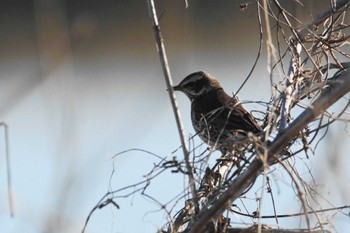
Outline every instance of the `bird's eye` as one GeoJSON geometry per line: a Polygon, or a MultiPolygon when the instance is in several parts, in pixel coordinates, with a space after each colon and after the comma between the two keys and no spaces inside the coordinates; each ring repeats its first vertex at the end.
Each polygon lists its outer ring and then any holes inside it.
{"type": "Polygon", "coordinates": [[[194,86],[194,82],[190,82],[186,84],[185,87],[186,88],[192,88],[194,86]]]}

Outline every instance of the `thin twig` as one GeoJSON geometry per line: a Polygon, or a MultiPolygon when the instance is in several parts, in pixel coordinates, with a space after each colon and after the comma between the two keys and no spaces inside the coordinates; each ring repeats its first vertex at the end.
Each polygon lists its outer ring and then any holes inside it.
{"type": "MultiPolygon", "coordinates": [[[[272,204],[273,209],[276,222],[277,226],[279,223],[276,210],[275,201],[273,193],[270,182],[270,179],[267,175],[267,184],[268,192],[270,193],[272,204]]],[[[258,216],[261,218],[262,218],[262,216],[258,216]]]]}
{"type": "Polygon", "coordinates": [[[309,230],[310,232],[311,230],[309,217],[307,215],[306,200],[305,202],[304,194],[302,191],[300,186],[293,174],[284,162],[280,159],[278,159],[279,164],[282,166],[289,175],[297,189],[298,193],[298,197],[302,205],[302,207],[305,217],[307,226],[309,230]]]}
{"type": "Polygon", "coordinates": [[[235,97],[240,91],[248,80],[252,74],[255,69],[255,68],[260,57],[262,51],[263,37],[262,21],[261,19],[260,6],[258,2],[256,3],[257,11],[258,20],[259,34],[259,44],[258,53],[255,60],[253,65],[249,73],[246,78],[238,89],[234,94],[235,97]]]}
{"type": "Polygon", "coordinates": [[[272,40],[272,35],[270,27],[270,23],[269,16],[267,11],[268,7],[268,0],[263,0],[264,9],[265,9],[264,13],[266,26],[266,32],[267,40],[266,38],[267,52],[267,70],[270,75],[272,74],[272,69],[271,71],[272,65],[272,58],[276,57],[275,56],[274,51],[275,51],[272,40]]]}
{"type": "MultiPolygon", "coordinates": [[[[264,215],[260,217],[264,219],[279,218],[283,218],[296,217],[300,216],[305,215],[304,211],[303,213],[284,214],[272,215],[264,215]]],[[[310,211],[307,211],[306,214],[310,214],[327,212],[332,211],[339,211],[343,209],[350,209],[350,205],[346,205],[344,206],[336,207],[323,209],[310,211]]],[[[239,215],[252,218],[257,218],[259,217],[255,214],[248,214],[233,210],[229,210],[232,212],[239,215]]]]}

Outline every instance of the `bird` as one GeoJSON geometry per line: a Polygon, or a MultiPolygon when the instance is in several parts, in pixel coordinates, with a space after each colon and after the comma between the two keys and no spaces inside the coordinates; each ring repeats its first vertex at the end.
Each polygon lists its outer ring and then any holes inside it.
{"type": "Polygon", "coordinates": [[[259,136],[263,135],[263,130],[251,113],[243,106],[236,95],[231,96],[226,93],[218,81],[211,75],[207,72],[203,71],[199,71],[188,75],[177,85],[173,86],[173,90],[182,92],[188,97],[191,102],[191,118],[194,131],[198,134],[202,141],[209,145],[214,150],[219,150],[224,154],[228,152],[233,154],[233,151],[242,151],[249,143],[248,133],[259,136]]]}

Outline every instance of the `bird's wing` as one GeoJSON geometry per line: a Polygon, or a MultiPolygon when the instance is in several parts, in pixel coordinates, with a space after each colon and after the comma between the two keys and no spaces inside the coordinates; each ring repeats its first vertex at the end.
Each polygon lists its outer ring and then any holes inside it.
{"type": "Polygon", "coordinates": [[[233,106],[227,106],[221,107],[212,111],[207,114],[206,118],[210,125],[214,127],[224,128],[228,130],[236,131],[241,130],[244,132],[260,133],[262,130],[254,117],[240,104],[236,104],[233,106]]]}

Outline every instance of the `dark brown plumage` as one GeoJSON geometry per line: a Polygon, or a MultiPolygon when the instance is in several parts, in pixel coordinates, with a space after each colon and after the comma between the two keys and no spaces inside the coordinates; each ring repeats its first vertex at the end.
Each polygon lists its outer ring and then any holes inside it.
{"type": "Polygon", "coordinates": [[[247,133],[250,132],[259,136],[263,131],[255,119],[243,106],[236,97],[229,96],[223,89],[218,81],[209,74],[203,71],[199,71],[189,75],[182,80],[179,85],[173,87],[175,91],[182,91],[191,101],[191,117],[193,126],[196,132],[204,142],[213,147],[224,152],[228,150],[234,150],[238,147],[242,147],[243,142],[247,140],[247,133]]]}

